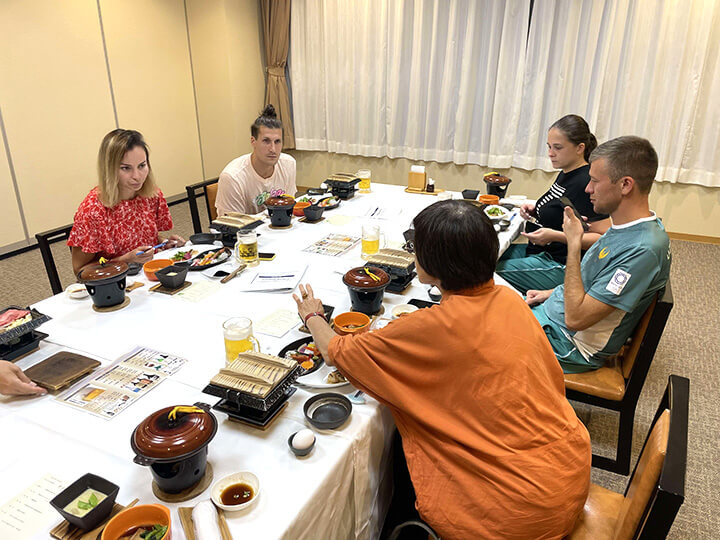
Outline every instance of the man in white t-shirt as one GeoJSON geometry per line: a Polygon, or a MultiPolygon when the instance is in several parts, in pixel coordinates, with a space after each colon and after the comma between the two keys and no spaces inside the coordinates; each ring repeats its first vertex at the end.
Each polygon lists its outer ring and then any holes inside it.
{"type": "Polygon", "coordinates": [[[257,204],[256,199],[261,193],[279,190],[294,196],[296,190],[296,161],[292,156],[282,153],[282,124],[277,117],[273,105],[267,105],[260,115],[251,126],[251,137],[252,153],[236,158],[227,165],[219,176],[217,197],[215,204],[218,216],[231,212],[255,214],[265,209],[257,204]]]}

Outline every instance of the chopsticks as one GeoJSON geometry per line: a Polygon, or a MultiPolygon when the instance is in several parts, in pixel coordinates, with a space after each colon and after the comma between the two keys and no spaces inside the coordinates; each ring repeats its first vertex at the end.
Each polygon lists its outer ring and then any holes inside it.
{"type": "Polygon", "coordinates": [[[247,265],[245,263],[241,263],[239,267],[223,278],[219,282],[223,284],[228,282],[235,277],[246,268],[247,265]]]}
{"type": "Polygon", "coordinates": [[[158,244],[147,250],[137,252],[136,255],[141,255],[150,251],[153,251],[164,246],[168,243],[168,240],[158,244]]]}

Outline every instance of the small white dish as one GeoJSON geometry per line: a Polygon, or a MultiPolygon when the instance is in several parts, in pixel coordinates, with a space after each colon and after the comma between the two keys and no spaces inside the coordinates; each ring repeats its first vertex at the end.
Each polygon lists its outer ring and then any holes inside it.
{"type": "Polygon", "coordinates": [[[211,492],[211,500],[217,507],[229,512],[239,511],[250,507],[256,502],[260,494],[260,485],[257,476],[250,472],[245,471],[232,474],[217,481],[213,486],[211,492]],[[221,498],[222,493],[226,488],[239,483],[243,483],[249,485],[253,491],[253,497],[248,501],[244,503],[235,505],[227,505],[222,503],[221,498]]]}
{"type": "Polygon", "coordinates": [[[68,286],[65,290],[67,296],[73,299],[82,299],[88,296],[89,294],[85,285],[80,283],[73,283],[68,286]]]}
{"type": "Polygon", "coordinates": [[[392,310],[392,318],[395,319],[418,310],[418,307],[410,304],[401,304],[396,306],[392,310]]]}

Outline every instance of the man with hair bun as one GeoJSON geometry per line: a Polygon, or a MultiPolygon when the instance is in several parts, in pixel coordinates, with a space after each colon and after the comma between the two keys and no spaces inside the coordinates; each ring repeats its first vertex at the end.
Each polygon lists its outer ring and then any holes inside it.
{"type": "Polygon", "coordinates": [[[256,203],[256,197],[262,193],[274,190],[281,190],[291,195],[296,193],[296,161],[292,156],[282,153],[282,123],[277,117],[274,107],[269,103],[251,126],[251,137],[250,142],[253,148],[252,153],[244,155],[233,160],[227,165],[219,176],[217,197],[215,204],[218,216],[231,212],[250,214],[260,213],[263,209],[256,203]]]}
{"type": "Polygon", "coordinates": [[[600,368],[610,358],[617,354],[658,292],[664,288],[669,276],[671,260],[669,239],[660,221],[650,209],[648,199],[658,166],[658,156],[648,140],[633,136],[624,136],[606,142],[593,151],[590,157],[590,181],[586,188],[596,213],[610,214],[612,225],[587,251],[581,262],[583,226],[569,207],[565,208],[563,225],[568,250],[564,284],[549,290],[528,290],[526,299],[543,328],[565,373],[578,373],[600,368]]]}

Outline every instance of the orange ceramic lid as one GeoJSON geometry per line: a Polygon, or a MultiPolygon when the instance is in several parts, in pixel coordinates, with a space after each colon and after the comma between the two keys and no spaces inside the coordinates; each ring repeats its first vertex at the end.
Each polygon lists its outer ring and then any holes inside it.
{"type": "Polygon", "coordinates": [[[175,406],[162,409],[150,415],[138,425],[133,434],[133,447],[136,452],[146,457],[162,459],[182,456],[190,453],[207,444],[213,437],[218,429],[215,417],[210,413],[196,406],[175,406]]]}
{"type": "Polygon", "coordinates": [[[269,197],[265,202],[265,206],[295,206],[295,199],[291,197],[269,197]]]}
{"type": "Polygon", "coordinates": [[[118,276],[127,272],[129,267],[127,263],[123,262],[107,262],[103,264],[95,264],[84,269],[80,272],[78,277],[85,282],[99,281],[118,276]]]}
{"type": "Polygon", "coordinates": [[[350,270],[343,276],[343,281],[347,286],[359,288],[374,288],[383,286],[389,283],[390,279],[387,273],[378,267],[357,267],[350,270]]]}

